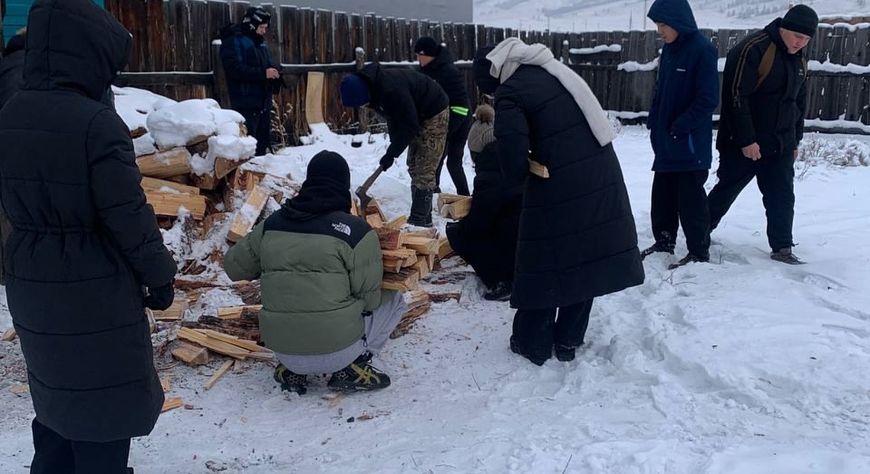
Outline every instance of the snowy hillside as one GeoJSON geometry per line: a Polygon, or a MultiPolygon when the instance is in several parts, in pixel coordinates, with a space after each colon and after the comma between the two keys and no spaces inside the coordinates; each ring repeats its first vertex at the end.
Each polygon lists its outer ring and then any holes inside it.
{"type": "MultiPolygon", "coordinates": [[[[159,360],[160,375],[172,379],[170,396],[183,398],[186,407],[164,413],[151,436],[134,440],[130,459],[138,474],[177,473],[466,473],[833,474],[865,474],[870,471],[870,274],[870,143],[867,138],[809,135],[806,144],[807,159],[797,165],[796,252],[810,263],[795,268],[768,259],[760,194],[753,184],[746,189],[713,237],[710,264],[696,264],[671,272],[665,266],[678,257],[655,255],[645,262],[647,277],[644,285],[596,300],[585,347],[570,364],[551,360],[539,368],[508,351],[512,312],[505,303],[482,302],[476,278],[454,257],[441,272],[467,276],[447,290],[462,292],[460,302],[439,303],[408,335],[390,342],[375,363],[393,376],[393,386],[377,393],[328,397],[322,378],[303,396],[283,394],[273,381],[269,366],[247,361],[206,393],[201,387],[222,361],[194,368],[159,360]]],[[[0,473],[26,473],[32,454],[30,427],[32,408],[18,341],[0,343],[0,473]]],[[[354,187],[374,168],[386,145],[382,136],[371,136],[360,149],[351,147],[351,137],[320,132],[308,146],[290,148],[268,159],[276,172],[302,177],[308,159],[323,148],[338,151],[349,159],[354,187]]],[[[642,246],[652,242],[648,215],[652,156],[645,128],[624,127],[615,143],[625,174],[642,246]]],[[[390,217],[408,209],[408,174],[402,158],[372,189],[390,217]]],[[[0,289],[0,333],[12,324],[0,289]]],[[[681,238],[677,253],[685,253],[681,238]]]]}
{"type": "MultiPolygon", "coordinates": [[[[651,0],[475,0],[474,12],[475,22],[489,25],[522,29],[565,31],[593,31],[610,30],[653,29],[654,25],[646,19],[646,9],[652,4],[651,0]]],[[[756,28],[762,26],[772,19],[783,14],[787,10],[789,3],[804,3],[813,7],[822,16],[870,15],[870,4],[865,0],[805,0],[801,2],[790,2],[786,0],[690,0],[699,26],[714,28],[756,28]]]]}

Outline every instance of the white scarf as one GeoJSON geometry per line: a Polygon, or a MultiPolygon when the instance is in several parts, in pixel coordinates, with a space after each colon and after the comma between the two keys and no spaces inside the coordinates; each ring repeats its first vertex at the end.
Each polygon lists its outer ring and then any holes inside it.
{"type": "Polygon", "coordinates": [[[517,38],[513,37],[504,40],[495,47],[486,57],[492,64],[490,74],[502,83],[506,82],[521,65],[530,65],[539,66],[558,79],[561,84],[568,90],[580,108],[590,126],[593,133],[601,146],[611,143],[615,138],[615,133],[601,105],[585,81],[565,65],[555,59],[551,51],[543,44],[527,45],[517,38]]]}

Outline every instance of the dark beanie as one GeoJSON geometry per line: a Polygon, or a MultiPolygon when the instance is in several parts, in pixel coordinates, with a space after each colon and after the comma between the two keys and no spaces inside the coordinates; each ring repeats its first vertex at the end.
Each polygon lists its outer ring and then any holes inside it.
{"type": "Polygon", "coordinates": [[[497,78],[493,77],[490,73],[492,63],[486,57],[494,48],[494,46],[488,46],[477,49],[473,62],[473,70],[475,83],[481,92],[487,94],[493,94],[500,83],[497,78]]]}
{"type": "Polygon", "coordinates": [[[803,4],[799,4],[791,8],[782,19],[780,26],[785,29],[813,37],[817,31],[819,19],[815,11],[811,8],[803,4]]]}
{"type": "Polygon", "coordinates": [[[351,206],[350,185],[350,171],[347,163],[343,157],[337,153],[329,151],[321,151],[312,158],[308,165],[306,178],[298,194],[289,201],[289,206],[297,210],[313,214],[337,211],[349,212],[351,206]]]}
{"type": "Polygon", "coordinates": [[[428,37],[420,37],[416,42],[414,46],[414,52],[417,54],[433,57],[437,57],[441,50],[441,46],[434,38],[428,37]]]}
{"type": "Polygon", "coordinates": [[[249,7],[247,10],[242,20],[242,24],[247,26],[250,31],[255,31],[261,24],[269,24],[271,19],[271,14],[266,10],[260,7],[249,7]]]}
{"type": "Polygon", "coordinates": [[[347,107],[359,107],[369,103],[370,99],[369,87],[365,80],[358,74],[352,73],[345,76],[342,80],[340,86],[340,93],[342,104],[347,107]]]}

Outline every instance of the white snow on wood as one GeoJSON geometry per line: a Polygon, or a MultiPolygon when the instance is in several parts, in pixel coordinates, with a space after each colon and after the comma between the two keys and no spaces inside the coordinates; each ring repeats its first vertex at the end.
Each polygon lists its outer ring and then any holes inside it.
{"type": "Polygon", "coordinates": [[[622,52],[622,45],[618,44],[612,44],[610,45],[599,45],[594,47],[586,48],[573,48],[568,51],[572,54],[579,55],[589,55],[596,54],[604,52],[622,52]]]}
{"type": "Polygon", "coordinates": [[[821,62],[814,60],[808,61],[808,69],[811,71],[818,71],[836,73],[846,73],[858,75],[863,75],[870,74],[870,66],[864,66],[851,63],[845,65],[828,62],[830,61],[821,62]]]}
{"type": "Polygon", "coordinates": [[[618,64],[617,70],[621,71],[630,72],[636,72],[653,71],[657,69],[659,64],[659,59],[657,56],[653,61],[646,63],[640,63],[636,61],[630,61],[618,64]]]}
{"type": "Polygon", "coordinates": [[[244,118],[238,113],[231,110],[221,109],[217,102],[212,99],[192,99],[161,108],[150,114],[147,119],[147,126],[159,148],[164,149],[187,145],[194,139],[198,137],[208,137],[217,133],[224,124],[231,123],[239,124],[244,122],[244,118]]]}

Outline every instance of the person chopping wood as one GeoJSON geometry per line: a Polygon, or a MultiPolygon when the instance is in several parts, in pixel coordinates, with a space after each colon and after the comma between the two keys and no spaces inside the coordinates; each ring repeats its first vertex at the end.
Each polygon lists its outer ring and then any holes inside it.
{"type": "Polygon", "coordinates": [[[392,291],[382,291],[383,259],[378,236],[363,219],[351,215],[350,170],[343,156],[333,152],[323,151],[314,156],[308,165],[306,178],[297,196],[286,201],[280,209],[258,225],[225,255],[224,266],[227,275],[234,281],[260,279],[263,308],[259,317],[261,334],[266,346],[275,352],[281,364],[274,372],[274,377],[284,390],[303,394],[307,392],[309,375],[331,373],[327,386],[336,391],[365,391],[386,388],[391,384],[389,376],[371,364],[372,356],[381,350],[406,310],[402,295],[392,291]]]}

